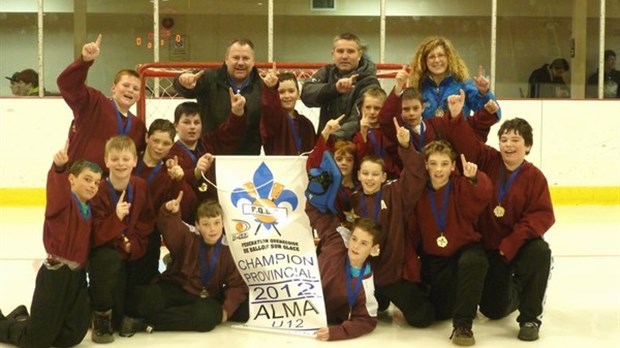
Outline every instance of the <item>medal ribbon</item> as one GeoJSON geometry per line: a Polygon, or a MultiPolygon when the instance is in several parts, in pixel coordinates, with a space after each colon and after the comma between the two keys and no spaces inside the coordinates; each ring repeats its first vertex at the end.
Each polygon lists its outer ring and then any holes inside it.
{"type": "Polygon", "coordinates": [[[195,167],[196,163],[197,165],[197,160],[196,156],[183,142],[179,140],[178,142],[181,147],[190,157],[195,167]]]}
{"type": "Polygon", "coordinates": [[[295,144],[297,150],[297,154],[301,153],[302,140],[298,131],[297,130],[296,123],[294,119],[289,115],[287,115],[287,120],[292,133],[292,134],[295,144]]]}
{"type": "Polygon", "coordinates": [[[207,245],[201,238],[200,261],[200,266],[202,282],[205,289],[212,276],[213,276],[218,259],[221,248],[223,235],[219,240],[216,242],[213,253],[209,263],[209,268],[207,269],[206,261],[207,245]]]}
{"type": "Polygon", "coordinates": [[[430,181],[427,186],[427,189],[429,193],[433,215],[442,235],[445,230],[447,210],[449,196],[449,192],[451,187],[451,181],[449,180],[445,188],[443,200],[441,210],[442,211],[438,212],[434,195],[434,192],[430,181]]]}
{"type": "Polygon", "coordinates": [[[353,277],[351,273],[352,266],[350,264],[348,254],[345,259],[346,272],[347,292],[348,302],[350,311],[352,311],[355,301],[359,295],[361,290],[362,280],[365,273],[366,273],[369,266],[367,260],[362,267],[359,274],[356,278],[358,279],[354,289],[351,283],[353,277]]]}
{"type": "MultiPolygon", "coordinates": [[[[373,214],[373,220],[377,222],[378,222],[379,215],[380,209],[381,196],[382,192],[380,189],[376,194],[375,201],[375,208],[373,214]]],[[[367,196],[364,194],[362,194],[363,196],[361,200],[361,207],[362,213],[364,217],[368,218],[369,216],[366,205],[366,200],[367,196]]]]}
{"type": "Polygon", "coordinates": [[[368,138],[370,139],[373,149],[375,156],[382,158],[384,157],[384,150],[382,145],[379,145],[376,136],[372,130],[373,129],[369,129],[368,132],[368,138]]]}
{"type": "Polygon", "coordinates": [[[131,129],[132,119],[133,116],[128,112],[128,114],[126,118],[127,122],[124,129],[122,125],[123,121],[122,122],[123,117],[120,112],[116,104],[113,99],[112,101],[111,101],[114,107],[116,112],[117,126],[117,130],[119,135],[126,135],[128,134],[130,129],[131,129]]]}
{"type": "MultiPolygon", "coordinates": [[[[160,170],[163,164],[163,160],[160,160],[156,166],[149,175],[146,179],[147,183],[151,184],[159,170],[160,170]]],[[[145,164],[143,160],[140,160],[136,169],[135,172],[137,176],[141,176],[141,174],[144,168],[145,164]]]]}
{"type": "Polygon", "coordinates": [[[236,94],[240,94],[243,89],[248,86],[250,81],[250,77],[247,77],[241,84],[241,86],[237,87],[237,85],[233,79],[227,73],[228,80],[230,85],[233,89],[235,93],[236,94]]]}
{"type": "Polygon", "coordinates": [[[438,85],[438,87],[434,89],[434,91],[433,95],[437,105],[434,112],[433,111],[433,115],[435,115],[437,109],[441,108],[444,112],[445,114],[445,109],[443,106],[443,102],[447,96],[448,88],[444,88],[440,95],[439,91],[440,92],[441,89],[438,85]]]}
{"type": "Polygon", "coordinates": [[[501,182],[503,181],[503,180],[505,176],[505,172],[506,170],[504,166],[502,166],[501,171],[501,177],[499,185],[498,196],[498,202],[500,205],[502,201],[512,184],[518,174],[523,166],[523,164],[521,164],[508,178],[508,179],[503,186],[501,182]]]}

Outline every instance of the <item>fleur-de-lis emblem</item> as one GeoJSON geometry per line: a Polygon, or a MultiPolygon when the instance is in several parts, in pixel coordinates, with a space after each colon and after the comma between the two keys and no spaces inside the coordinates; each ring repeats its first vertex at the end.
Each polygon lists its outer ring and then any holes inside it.
{"type": "Polygon", "coordinates": [[[231,202],[236,207],[241,207],[244,214],[253,215],[258,225],[255,235],[263,225],[268,231],[272,226],[280,236],[281,235],[276,226],[279,220],[286,218],[288,215],[288,209],[286,205],[290,205],[291,209],[295,210],[298,204],[298,200],[297,196],[293,191],[286,189],[284,185],[275,181],[272,172],[263,161],[257,168],[253,176],[253,181],[243,184],[242,187],[235,188],[231,194],[231,202]],[[252,204],[243,204],[241,200],[247,200],[252,204]]]}

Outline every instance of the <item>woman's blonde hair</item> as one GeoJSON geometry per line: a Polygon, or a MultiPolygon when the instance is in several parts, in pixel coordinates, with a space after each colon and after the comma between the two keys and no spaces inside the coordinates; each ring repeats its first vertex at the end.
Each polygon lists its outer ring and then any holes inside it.
{"type": "Polygon", "coordinates": [[[462,82],[469,77],[469,72],[467,67],[450,41],[444,37],[436,36],[432,36],[424,39],[417,49],[410,64],[412,70],[409,79],[409,86],[419,89],[421,89],[422,80],[425,75],[427,75],[428,69],[426,62],[427,58],[431,51],[440,46],[444,48],[447,60],[448,60],[448,71],[457,81],[462,82]]]}

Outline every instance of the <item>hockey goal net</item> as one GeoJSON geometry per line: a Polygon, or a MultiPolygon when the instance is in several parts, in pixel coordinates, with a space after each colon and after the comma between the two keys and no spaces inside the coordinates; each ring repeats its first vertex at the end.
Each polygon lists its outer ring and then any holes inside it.
{"type": "MultiPolygon", "coordinates": [[[[179,103],[188,100],[177,94],[173,86],[174,78],[183,72],[204,69],[217,69],[222,66],[222,62],[158,62],[156,63],[148,63],[139,65],[137,69],[141,77],[141,85],[140,100],[137,105],[137,115],[148,125],[157,118],[163,118],[173,121],[174,117],[174,110],[179,103]]],[[[296,75],[302,88],[305,81],[309,78],[319,69],[325,65],[324,63],[295,63],[275,62],[279,72],[290,72],[296,75]]],[[[393,79],[397,71],[403,66],[396,64],[377,64],[377,76],[384,90],[389,93],[393,85],[393,79]]],[[[296,109],[311,120],[316,125],[318,124],[319,108],[307,108],[300,99],[297,104],[296,109]]],[[[272,68],[272,63],[255,63],[256,67],[261,73],[272,68]]]]}

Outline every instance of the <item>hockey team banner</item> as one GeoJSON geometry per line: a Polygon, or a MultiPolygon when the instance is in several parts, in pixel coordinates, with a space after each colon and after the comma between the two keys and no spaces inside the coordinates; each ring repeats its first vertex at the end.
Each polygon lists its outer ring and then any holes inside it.
{"type": "Polygon", "coordinates": [[[219,201],[224,211],[224,220],[228,243],[238,269],[249,288],[250,317],[245,327],[250,328],[275,330],[303,334],[311,334],[319,328],[327,326],[323,294],[313,236],[305,210],[306,200],[304,194],[307,184],[306,157],[266,156],[216,156],[216,172],[219,201]]]}

